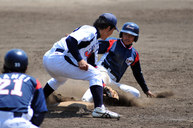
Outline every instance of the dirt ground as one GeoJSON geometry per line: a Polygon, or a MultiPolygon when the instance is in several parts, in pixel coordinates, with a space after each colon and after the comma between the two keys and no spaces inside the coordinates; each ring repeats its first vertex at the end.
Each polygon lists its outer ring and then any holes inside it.
{"type": "MultiPolygon", "coordinates": [[[[142,69],[146,82],[153,93],[164,93],[164,97],[160,98],[147,98],[135,80],[129,68],[121,80],[122,83],[131,85],[139,89],[142,94],[138,101],[142,105],[129,107],[123,106],[108,106],[109,109],[122,115],[121,120],[107,119],[102,119],[92,118],[89,111],[78,110],[74,111],[56,110],[49,110],[41,127],[44,128],[99,128],[163,128],[193,128],[193,51],[193,33],[193,0],[99,0],[95,1],[89,0],[38,0],[0,0],[0,45],[1,51],[0,58],[0,65],[3,66],[3,57],[7,50],[14,48],[20,48],[26,51],[29,57],[29,63],[28,74],[33,76],[39,79],[43,86],[50,77],[43,68],[42,61],[43,54],[57,41],[65,35],[65,33],[69,33],[75,28],[85,24],[92,25],[95,19],[101,14],[105,12],[111,12],[117,16],[119,30],[125,22],[131,21],[137,23],[140,28],[140,34],[138,42],[133,46],[138,50],[140,57],[142,69]]],[[[84,81],[69,80],[68,82],[57,90],[57,93],[67,96],[80,98],[88,87],[88,83],[84,81]]],[[[118,32],[114,32],[113,36],[118,37],[118,32]]]]}

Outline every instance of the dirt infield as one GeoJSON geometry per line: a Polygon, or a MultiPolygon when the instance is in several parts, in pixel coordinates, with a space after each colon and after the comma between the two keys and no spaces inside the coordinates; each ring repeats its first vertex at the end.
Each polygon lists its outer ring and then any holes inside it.
{"type": "MultiPolygon", "coordinates": [[[[42,64],[42,58],[44,53],[57,41],[67,33],[69,33],[78,26],[86,24],[92,25],[97,16],[105,12],[110,12],[116,15],[118,19],[119,30],[125,22],[131,21],[137,23],[140,28],[140,34],[138,42],[133,46],[138,50],[141,62],[142,69],[147,84],[152,92],[158,94],[158,98],[147,98],[143,93],[141,89],[135,80],[129,68],[121,80],[121,83],[129,84],[139,89],[142,95],[136,102],[141,105],[127,106],[108,106],[109,109],[121,114],[122,116],[120,120],[91,118],[90,111],[79,109],[73,111],[63,110],[56,110],[52,109],[48,112],[41,128],[99,128],[163,128],[193,128],[193,49],[193,36],[193,0],[97,0],[97,3],[90,0],[64,0],[60,1],[52,0],[0,0],[0,46],[1,50],[0,59],[1,68],[3,63],[3,57],[6,51],[12,48],[20,48],[26,51],[29,57],[29,65],[28,74],[38,78],[43,86],[50,77],[45,71],[42,64]]],[[[56,92],[64,96],[74,97],[79,100],[88,87],[88,83],[84,81],[79,81],[69,80],[66,84],[58,89],[56,92]]],[[[114,32],[113,36],[118,37],[118,32],[114,32]]]]}

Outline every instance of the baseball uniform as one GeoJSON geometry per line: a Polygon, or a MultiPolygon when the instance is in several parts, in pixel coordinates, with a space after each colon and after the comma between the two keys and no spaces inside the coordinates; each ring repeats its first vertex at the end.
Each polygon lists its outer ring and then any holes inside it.
{"type": "MultiPolygon", "coordinates": [[[[143,91],[146,92],[149,90],[146,84],[142,73],[140,64],[139,59],[139,55],[135,48],[131,46],[129,47],[125,46],[121,39],[117,39],[117,38],[112,37],[110,38],[109,38],[104,41],[100,40],[99,43],[99,49],[98,53],[100,54],[104,54],[101,58],[97,65],[97,69],[99,69],[101,71],[103,79],[105,83],[105,84],[109,85],[113,84],[117,85],[120,89],[126,92],[129,92],[134,95],[132,96],[139,97],[140,97],[140,92],[135,88],[131,86],[123,84],[118,83],[129,66],[130,66],[133,72],[133,74],[136,80],[139,84],[143,91]]],[[[91,102],[92,101],[92,97],[91,93],[88,88],[88,90],[85,93],[82,98],[83,101],[87,101],[91,102]]]]}
{"type": "MultiPolygon", "coordinates": [[[[88,80],[90,84],[90,86],[94,85],[98,85],[102,86],[102,79],[100,76],[100,72],[96,69],[93,66],[89,65],[88,71],[86,71],[79,69],[77,62],[78,60],[83,59],[86,61],[89,56],[93,53],[97,56],[97,51],[99,47],[97,40],[98,33],[95,27],[89,26],[90,25],[85,25],[78,28],[67,37],[62,38],[62,39],[55,43],[51,49],[47,52],[45,54],[43,58],[43,62],[45,67],[48,72],[53,78],[48,81],[48,84],[55,90],[61,85],[66,82],[67,79],[69,78],[81,80],[88,80]],[[76,39],[78,44],[77,47],[80,54],[81,55],[76,55],[81,57],[77,58],[74,58],[72,54],[74,51],[69,52],[69,46],[66,41],[68,38],[72,38],[76,39]]],[[[74,45],[75,49],[76,45],[74,45]]]]}
{"type": "Polygon", "coordinates": [[[0,127],[3,128],[15,128],[20,127],[18,128],[34,127],[34,128],[38,126],[36,126],[30,122],[30,121],[34,115],[38,115],[38,114],[46,112],[47,110],[44,94],[39,81],[33,77],[25,74],[23,73],[19,73],[13,72],[15,73],[5,73],[0,75],[0,127]]]}

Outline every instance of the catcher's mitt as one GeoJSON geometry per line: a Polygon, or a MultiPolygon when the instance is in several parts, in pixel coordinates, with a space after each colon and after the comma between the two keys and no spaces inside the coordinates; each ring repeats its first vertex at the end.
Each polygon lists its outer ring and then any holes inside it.
{"type": "Polygon", "coordinates": [[[119,96],[117,92],[118,91],[113,90],[111,87],[107,86],[105,86],[103,90],[103,95],[106,97],[113,98],[119,100],[119,96]]]}

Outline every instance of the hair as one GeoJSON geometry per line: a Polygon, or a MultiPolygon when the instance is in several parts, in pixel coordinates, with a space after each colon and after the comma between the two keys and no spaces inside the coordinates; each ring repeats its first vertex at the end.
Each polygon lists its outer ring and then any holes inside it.
{"type": "Polygon", "coordinates": [[[93,26],[98,29],[103,29],[101,30],[108,28],[106,27],[110,26],[110,30],[115,28],[115,26],[107,21],[105,17],[100,16],[94,23],[93,26]]]}
{"type": "Polygon", "coordinates": [[[13,72],[26,73],[27,67],[24,69],[20,69],[19,71],[15,69],[11,69],[9,68],[4,65],[1,71],[3,73],[9,73],[13,72]]]}

